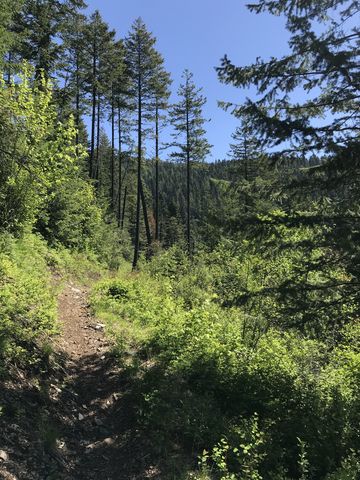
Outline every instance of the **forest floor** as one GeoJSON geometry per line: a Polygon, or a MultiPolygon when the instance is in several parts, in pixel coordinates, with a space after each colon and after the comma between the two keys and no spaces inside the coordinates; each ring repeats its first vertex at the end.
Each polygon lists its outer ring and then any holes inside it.
{"type": "Polygon", "coordinates": [[[159,469],[153,462],[149,441],[136,427],[131,384],[111,354],[111,346],[104,333],[104,326],[91,315],[88,299],[88,289],[68,281],[59,297],[59,318],[62,325],[62,333],[55,341],[55,348],[50,365],[31,375],[15,366],[10,378],[0,384],[0,479],[13,480],[121,480],[163,478],[159,469]]]}

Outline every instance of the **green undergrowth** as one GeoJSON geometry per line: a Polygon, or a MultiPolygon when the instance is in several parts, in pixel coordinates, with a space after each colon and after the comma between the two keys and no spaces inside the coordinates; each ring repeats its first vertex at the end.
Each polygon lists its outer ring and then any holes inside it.
{"type": "Polygon", "coordinates": [[[5,235],[0,238],[0,355],[1,369],[4,370],[6,363],[10,361],[20,363],[35,363],[49,348],[50,337],[57,333],[55,288],[51,285],[50,272],[46,260],[48,253],[46,244],[35,235],[27,235],[21,240],[5,235]]]}
{"type": "Polygon", "coordinates": [[[48,359],[52,351],[52,337],[60,332],[60,327],[57,321],[57,296],[65,281],[71,280],[83,283],[91,283],[104,274],[105,268],[89,255],[73,252],[64,248],[50,248],[40,236],[33,234],[26,234],[20,240],[4,233],[0,238],[0,372],[4,375],[11,363],[26,367],[35,365],[48,359]]]}
{"type": "Polygon", "coordinates": [[[114,338],[118,357],[131,376],[136,395],[139,422],[153,436],[159,452],[177,451],[179,446],[188,453],[188,458],[198,459],[199,465],[188,478],[208,479],[275,480],[338,480],[359,478],[360,422],[360,330],[355,323],[344,328],[341,341],[331,348],[322,340],[309,337],[294,329],[285,330],[272,325],[261,331],[257,317],[240,308],[223,306],[216,291],[219,283],[213,266],[208,268],[201,257],[189,265],[180,258],[178,253],[165,253],[165,259],[156,258],[139,272],[120,271],[117,277],[99,282],[93,291],[91,303],[96,314],[106,322],[108,334],[114,338]]]}

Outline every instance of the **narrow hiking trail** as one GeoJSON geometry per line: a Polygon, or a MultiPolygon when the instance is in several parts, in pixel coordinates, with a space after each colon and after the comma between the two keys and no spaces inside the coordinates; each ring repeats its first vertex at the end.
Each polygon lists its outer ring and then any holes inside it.
{"type": "Polygon", "coordinates": [[[57,343],[59,351],[65,358],[65,375],[62,379],[62,386],[52,385],[58,398],[66,396],[66,401],[61,402],[62,408],[59,412],[62,422],[66,426],[63,436],[57,442],[57,449],[62,451],[60,457],[67,474],[73,478],[83,479],[102,478],[106,479],[121,478],[116,457],[114,460],[112,453],[116,448],[119,438],[114,430],[118,431],[119,419],[122,413],[117,402],[122,397],[121,370],[108,358],[109,344],[104,335],[104,326],[91,316],[88,303],[88,294],[87,289],[68,284],[59,297],[59,319],[63,329],[62,335],[57,343]]]}
{"type": "Polygon", "coordinates": [[[88,289],[68,282],[59,297],[59,319],[62,326],[62,333],[55,343],[56,365],[36,383],[19,372],[20,382],[5,382],[0,397],[0,405],[7,405],[15,410],[13,417],[5,422],[0,434],[0,450],[4,455],[4,459],[0,458],[0,480],[122,480],[159,478],[159,471],[149,463],[146,445],[136,429],[128,382],[120,368],[110,354],[111,347],[104,333],[104,326],[91,315],[88,300],[88,289]]]}

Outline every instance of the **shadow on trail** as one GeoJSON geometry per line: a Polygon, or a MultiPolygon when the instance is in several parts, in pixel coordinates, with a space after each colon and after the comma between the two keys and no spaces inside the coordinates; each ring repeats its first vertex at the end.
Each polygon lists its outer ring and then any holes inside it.
{"type": "Polygon", "coordinates": [[[26,381],[0,383],[0,403],[3,413],[0,417],[0,450],[6,451],[9,458],[4,462],[0,460],[0,479],[19,480],[135,480],[151,478],[163,478],[157,465],[158,459],[147,435],[138,428],[136,421],[136,398],[130,380],[110,356],[100,357],[96,354],[82,356],[77,360],[61,360],[65,365],[34,381],[34,377],[26,381]]]}
{"type": "Polygon", "coordinates": [[[131,375],[129,370],[120,368],[118,360],[111,354],[110,346],[103,332],[103,327],[92,315],[89,308],[87,289],[68,282],[59,296],[59,319],[62,325],[62,333],[54,345],[55,351],[50,360],[38,366],[37,371],[14,369],[9,374],[8,380],[0,381],[0,480],[129,480],[158,479],[184,480],[186,476],[177,452],[173,453],[162,436],[155,431],[147,432],[139,426],[140,411],[143,400],[143,380],[137,375],[131,375]]]}

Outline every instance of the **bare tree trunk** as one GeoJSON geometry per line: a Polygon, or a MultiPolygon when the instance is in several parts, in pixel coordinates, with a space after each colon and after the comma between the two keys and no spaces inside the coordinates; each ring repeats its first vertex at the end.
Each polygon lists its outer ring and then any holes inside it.
{"type": "Polygon", "coordinates": [[[144,194],[142,181],[141,180],[140,186],[140,190],[142,207],[143,211],[145,227],[146,231],[147,241],[148,247],[150,248],[152,241],[151,232],[148,217],[146,202],[145,196],[144,194]]]}
{"type": "Polygon", "coordinates": [[[91,138],[90,155],[89,170],[89,174],[90,178],[93,178],[94,170],[95,148],[95,136],[96,114],[96,106],[97,92],[97,88],[96,81],[97,83],[96,75],[97,77],[96,60],[96,44],[94,39],[93,50],[93,64],[92,77],[93,75],[92,82],[93,82],[92,89],[92,106],[91,129],[91,138]]]}
{"type": "Polygon", "coordinates": [[[118,106],[118,225],[120,228],[122,215],[121,214],[122,191],[122,142],[121,119],[121,109],[119,104],[118,106]]]}
{"type": "Polygon", "coordinates": [[[186,198],[187,204],[187,246],[188,254],[190,257],[192,252],[191,243],[191,230],[190,213],[191,209],[190,202],[191,175],[190,154],[190,133],[189,114],[189,110],[188,99],[186,99],[186,126],[187,148],[186,152],[187,184],[186,198]]]}
{"type": "Polygon", "coordinates": [[[95,168],[94,177],[97,181],[98,179],[97,185],[99,188],[101,181],[101,176],[100,153],[100,126],[101,120],[100,116],[101,110],[100,100],[100,96],[98,93],[97,108],[97,117],[96,138],[96,157],[95,168]]]}
{"type": "MultiPolygon", "coordinates": [[[[138,155],[137,162],[138,160],[137,175],[137,197],[136,220],[135,235],[133,264],[132,265],[133,269],[136,269],[139,257],[140,239],[140,219],[141,197],[141,167],[142,145],[142,92],[141,75],[139,72],[138,81],[138,155]]],[[[139,47],[138,56],[138,60],[140,66],[141,63],[141,53],[139,47]]]]}
{"type": "Polygon", "coordinates": [[[111,105],[111,190],[110,192],[111,204],[114,209],[115,201],[115,114],[114,101],[113,86],[112,84],[111,105]]]}
{"type": "Polygon", "coordinates": [[[127,187],[125,187],[123,201],[122,211],[121,222],[121,230],[123,230],[124,226],[125,212],[126,208],[127,192],[127,187]]]}
{"type": "MultiPolygon", "coordinates": [[[[246,181],[248,181],[249,177],[248,170],[248,152],[247,139],[245,135],[244,140],[244,176],[246,181]]],[[[247,196],[245,192],[244,212],[246,215],[248,212],[248,207],[247,196]]]]}
{"type": "Polygon", "coordinates": [[[159,111],[158,102],[156,99],[155,123],[155,240],[159,242],[160,234],[160,228],[159,209],[160,211],[159,204],[159,111]]]}
{"type": "Polygon", "coordinates": [[[77,156],[79,153],[79,139],[80,117],[80,88],[79,67],[79,63],[78,54],[76,54],[76,108],[75,116],[76,132],[76,140],[75,138],[76,146],[76,150],[77,156]]]}

